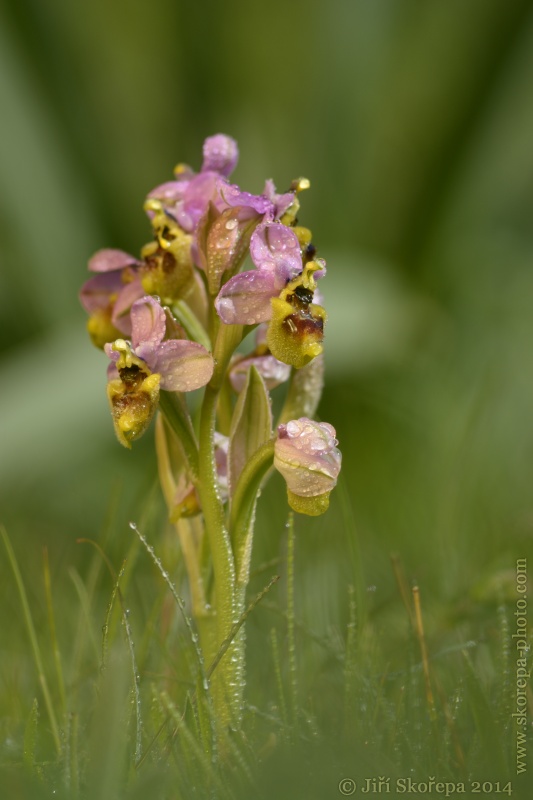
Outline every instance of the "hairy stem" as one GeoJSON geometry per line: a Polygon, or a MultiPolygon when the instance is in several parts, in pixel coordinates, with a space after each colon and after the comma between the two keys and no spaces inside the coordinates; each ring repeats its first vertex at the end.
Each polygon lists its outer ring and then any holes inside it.
{"type": "MultiPolygon", "coordinates": [[[[230,635],[232,628],[239,618],[244,600],[237,596],[236,587],[235,561],[228,530],[226,526],[224,507],[219,491],[215,457],[215,432],[216,412],[219,393],[231,355],[242,337],[242,326],[218,326],[214,350],[215,370],[212,378],[205,391],[201,412],[199,436],[199,479],[197,487],[204,517],[205,529],[213,563],[216,616],[216,648],[218,652],[230,635]]],[[[242,676],[244,664],[244,650],[238,637],[224,655],[213,680],[213,696],[216,714],[223,728],[231,724],[238,725],[240,721],[242,701],[242,676]]]]}

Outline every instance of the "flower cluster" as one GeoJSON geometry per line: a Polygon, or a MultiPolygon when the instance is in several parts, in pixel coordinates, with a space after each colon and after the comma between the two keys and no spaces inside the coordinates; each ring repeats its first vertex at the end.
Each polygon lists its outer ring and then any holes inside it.
{"type": "Polygon", "coordinates": [[[107,394],[118,441],[129,449],[156,416],[155,439],[159,475],[171,522],[175,525],[189,582],[192,611],[206,663],[218,663],[210,688],[218,726],[238,728],[243,713],[244,636],[235,636],[235,624],[244,618],[246,589],[249,580],[256,505],[263,484],[274,466],[286,481],[288,502],[294,511],[312,516],[325,512],[339,473],[341,457],[332,425],[313,421],[323,386],[323,340],[326,317],[317,286],[326,273],[325,260],[317,258],[310,231],[298,224],[299,193],[310,186],[306,179],[297,179],[281,195],[269,179],[258,196],[242,190],[228,179],[238,160],[237,143],[221,133],[205,140],[200,172],[179,164],[172,180],[155,187],[143,204],[152,229],[151,239],[141,250],[138,258],[121,250],[103,249],[88,262],[93,275],[83,286],[79,297],[89,316],[88,329],[92,342],[109,357],[107,394]],[[271,394],[283,383],[285,388],[273,404],[271,394]],[[187,396],[196,390],[203,390],[192,401],[187,396]]]}
{"type": "Polygon", "coordinates": [[[213,434],[225,440],[225,453],[210,440],[220,498],[231,498],[253,449],[274,441],[274,465],[286,479],[290,506],[301,513],[314,514],[324,511],[341,465],[333,427],[309,419],[316,409],[322,386],[322,351],[326,314],[318,296],[317,283],[326,273],[325,260],[317,258],[310,231],[298,224],[299,193],[310,186],[303,178],[293,181],[287,192],[279,194],[271,180],[266,181],[262,194],[253,195],[228,180],[238,161],[237,143],[221,133],[205,140],[200,172],[180,163],[174,171],[174,179],[156,187],[147,196],[144,207],[152,228],[152,237],[137,257],[116,249],[102,249],[89,260],[89,270],[95,274],[83,285],[79,299],[89,315],[88,330],[94,344],[104,350],[109,359],[107,395],[118,440],[127,447],[144,433],[159,406],[168,418],[164,436],[179,439],[180,466],[170,465],[176,492],[172,513],[199,512],[197,454],[208,443],[198,440],[197,430],[182,394],[208,385],[216,395],[213,434]],[[290,382],[274,440],[269,392],[284,382],[290,382]],[[260,420],[261,434],[246,434],[253,447],[240,432],[245,412],[252,422],[260,420]],[[257,329],[252,352],[241,352],[236,349],[252,328],[257,329]],[[183,504],[183,498],[194,495],[197,501],[183,504]],[[251,267],[240,271],[248,256],[251,267]],[[168,412],[171,394],[173,413],[168,412]]]}

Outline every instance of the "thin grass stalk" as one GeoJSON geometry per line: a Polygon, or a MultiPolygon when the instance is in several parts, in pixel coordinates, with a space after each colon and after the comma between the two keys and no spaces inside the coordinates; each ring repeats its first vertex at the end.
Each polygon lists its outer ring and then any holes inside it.
{"type": "Polygon", "coordinates": [[[346,638],[346,645],[344,667],[344,688],[345,702],[344,706],[345,716],[345,729],[348,733],[352,728],[355,712],[355,689],[356,667],[356,659],[357,649],[356,645],[357,635],[357,607],[354,587],[351,583],[348,587],[348,601],[349,615],[346,638]]]}
{"type": "Polygon", "coordinates": [[[290,511],[287,524],[288,537],[287,562],[287,628],[288,644],[289,666],[289,693],[291,713],[291,720],[293,729],[296,729],[298,714],[298,704],[297,697],[298,693],[297,680],[296,646],[295,643],[295,614],[294,591],[294,560],[295,542],[294,513],[290,511]]]}
{"type": "Polygon", "coordinates": [[[415,612],[416,630],[421,652],[426,691],[426,697],[430,719],[434,722],[436,717],[435,703],[431,683],[426,643],[421,610],[419,586],[414,586],[412,590],[415,612]]]}
{"type": "Polygon", "coordinates": [[[217,789],[221,797],[227,796],[226,788],[222,782],[214,766],[200,746],[185,723],[182,715],[178,710],[166,692],[161,692],[160,696],[161,702],[165,710],[176,726],[180,735],[194,756],[200,768],[199,776],[207,778],[207,785],[217,789]]]}
{"type": "Polygon", "coordinates": [[[48,547],[43,547],[43,568],[45,592],[47,605],[48,618],[50,633],[58,686],[63,715],[66,717],[67,711],[67,706],[65,685],[60,650],[57,637],[54,612],[52,599],[50,571],[48,553],[48,547]]]}
{"type": "Polygon", "coordinates": [[[140,763],[142,756],[142,720],[140,690],[140,678],[137,666],[135,651],[128,610],[126,609],[123,596],[120,587],[120,581],[124,573],[125,563],[123,565],[116,579],[116,596],[118,596],[122,614],[122,619],[129,651],[132,671],[133,683],[133,695],[135,711],[136,725],[135,748],[135,764],[140,763]]]}
{"type": "Polygon", "coordinates": [[[271,628],[271,644],[274,668],[274,672],[276,679],[281,716],[285,730],[288,730],[288,720],[287,707],[284,693],[279,650],[277,632],[275,628],[271,628]]]}
{"type": "Polygon", "coordinates": [[[79,719],[77,713],[71,713],[69,721],[70,758],[70,767],[69,771],[70,777],[70,794],[71,800],[76,800],[79,795],[79,764],[78,759],[79,735],[79,719]]]}
{"type": "Polygon", "coordinates": [[[100,650],[92,624],[92,614],[90,604],[90,600],[84,584],[80,576],[74,567],[70,567],[68,572],[78,595],[86,624],[88,633],[88,638],[96,655],[96,662],[100,663],[100,650]]]}
{"type": "Polygon", "coordinates": [[[3,540],[13,574],[16,582],[23,611],[23,615],[29,638],[40,685],[48,715],[57,756],[60,756],[62,750],[59,729],[43,665],[41,653],[26,592],[16,557],[7,533],[3,526],[0,526],[0,534],[3,540]]]}

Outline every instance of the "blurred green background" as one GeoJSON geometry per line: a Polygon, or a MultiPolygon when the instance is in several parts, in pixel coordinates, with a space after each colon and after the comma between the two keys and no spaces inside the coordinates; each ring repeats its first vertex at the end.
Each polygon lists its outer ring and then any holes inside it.
{"type": "MultiPolygon", "coordinates": [[[[324,289],[329,318],[326,340],[327,384],[319,414],[335,426],[344,455],[343,490],[352,511],[336,500],[329,515],[308,525],[297,522],[297,606],[303,619],[321,634],[331,633],[345,616],[348,582],[362,585],[384,635],[384,649],[394,651],[398,609],[390,552],[398,553],[408,577],[420,583],[432,647],[444,642],[468,611],[479,624],[468,633],[477,640],[490,632],[491,601],[517,557],[531,555],[533,460],[533,4],[528,0],[356,0],[193,3],[182,0],[46,0],[2,0],[0,7],[0,514],[40,598],[41,546],[48,545],[54,580],[61,582],[70,563],[83,573],[86,554],[74,540],[98,535],[105,523],[115,526],[116,559],[129,548],[126,521],[146,514],[147,496],[161,515],[149,435],[131,452],[122,451],[114,439],[105,398],[105,358],[89,344],[77,299],[89,256],[99,247],[116,247],[135,253],[150,235],[141,204],[149,189],[168,178],[178,160],[199,168],[203,138],[220,131],[237,138],[242,156],[234,180],[257,193],[268,176],[283,190],[299,174],[311,178],[312,190],[302,196],[301,222],[309,226],[329,269],[324,289]]],[[[256,562],[280,555],[285,510],[262,510],[256,562]]],[[[6,566],[1,567],[5,608],[18,612],[6,566]]]]}

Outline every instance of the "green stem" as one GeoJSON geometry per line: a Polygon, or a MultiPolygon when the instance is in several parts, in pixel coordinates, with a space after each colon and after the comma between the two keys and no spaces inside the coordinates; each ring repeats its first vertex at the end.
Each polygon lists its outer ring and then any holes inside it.
{"type": "Polygon", "coordinates": [[[159,400],[161,409],[170,425],[176,434],[181,444],[188,468],[191,479],[195,485],[198,481],[199,475],[199,458],[198,449],[191,421],[183,399],[174,392],[161,391],[159,400]]]}
{"type": "MultiPolygon", "coordinates": [[[[215,416],[218,392],[215,388],[208,386],[205,392],[200,423],[199,478],[198,489],[213,566],[217,633],[216,650],[220,648],[229,635],[237,616],[235,592],[235,566],[229,535],[225,525],[224,509],[218,488],[218,480],[214,455],[215,416]]],[[[216,715],[224,728],[232,721],[232,701],[228,698],[230,678],[227,667],[231,668],[231,662],[225,658],[216,677],[213,693],[216,715]]]]}
{"type": "Polygon", "coordinates": [[[220,392],[217,412],[218,412],[219,431],[224,435],[229,436],[230,434],[233,410],[232,403],[232,389],[231,384],[227,376],[223,382],[220,392]]]}
{"type": "MultiPolygon", "coordinates": [[[[216,340],[214,350],[215,368],[211,381],[206,387],[201,411],[199,435],[200,446],[198,455],[199,479],[197,488],[204,517],[205,529],[213,563],[216,616],[216,646],[217,652],[230,635],[233,627],[239,618],[244,600],[237,596],[234,554],[226,525],[224,507],[219,491],[215,457],[215,432],[216,412],[219,393],[231,355],[242,337],[242,326],[221,326],[215,321],[216,340]]],[[[222,658],[219,669],[214,677],[213,694],[216,715],[223,729],[231,723],[239,724],[241,714],[242,676],[244,665],[244,650],[239,636],[229,648],[230,652],[222,658]]]]}

